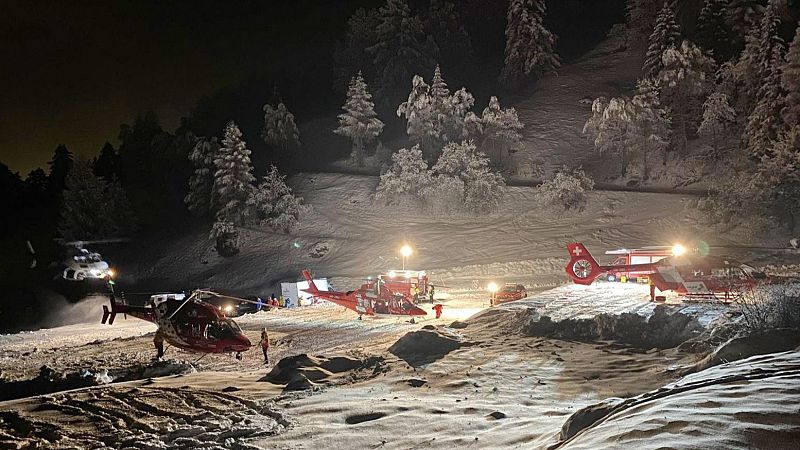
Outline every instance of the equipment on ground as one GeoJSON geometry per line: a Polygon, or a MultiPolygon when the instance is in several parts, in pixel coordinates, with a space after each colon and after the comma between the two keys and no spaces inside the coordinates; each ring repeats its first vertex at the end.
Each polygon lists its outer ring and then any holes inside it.
{"type": "MultiPolygon", "coordinates": [[[[281,295],[285,302],[289,301],[285,306],[289,307],[296,306],[306,306],[312,304],[314,301],[314,297],[310,294],[307,291],[310,286],[308,281],[301,281],[285,283],[281,283],[281,295]]],[[[313,280],[315,284],[319,289],[324,291],[327,290],[329,285],[327,279],[323,278],[313,280]]]]}
{"type": "Polygon", "coordinates": [[[163,339],[171,345],[185,350],[204,353],[235,353],[237,358],[241,360],[241,353],[250,348],[251,344],[238,325],[226,315],[223,307],[217,306],[203,299],[206,297],[213,297],[237,301],[252,302],[249,300],[227,296],[206,290],[195,290],[188,297],[184,294],[158,294],[151,296],[146,306],[134,306],[117,300],[113,290],[110,295],[110,310],[107,305],[103,305],[103,315],[101,323],[112,325],[117,314],[130,315],[139,319],[155,323],[158,327],[154,341],[158,350],[159,344],[158,339],[163,339]]]}
{"type": "Polygon", "coordinates": [[[673,291],[689,298],[718,300],[729,302],[736,298],[741,292],[749,290],[762,283],[767,283],[772,280],[763,273],[750,266],[725,257],[689,254],[683,246],[673,246],[673,255],[654,262],[639,264],[622,264],[600,265],[582,243],[568,243],[567,248],[571,258],[565,268],[569,277],[577,284],[588,285],[603,274],[614,273],[639,273],[647,276],[650,282],[651,300],[655,301],[655,289],[662,291],[673,291]]]}
{"type": "Polygon", "coordinates": [[[389,315],[412,316],[423,316],[427,313],[402,294],[396,293],[387,287],[386,283],[382,279],[369,280],[356,290],[344,292],[336,291],[321,291],[315,284],[308,270],[303,270],[302,275],[310,285],[305,291],[316,298],[326,300],[357,312],[360,318],[364,315],[389,315]]]}

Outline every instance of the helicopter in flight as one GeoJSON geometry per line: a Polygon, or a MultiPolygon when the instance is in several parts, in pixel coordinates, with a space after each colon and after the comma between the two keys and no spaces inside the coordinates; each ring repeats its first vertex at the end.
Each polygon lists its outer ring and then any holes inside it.
{"type": "Polygon", "coordinates": [[[394,292],[388,288],[382,279],[369,279],[358,289],[346,292],[336,291],[322,291],[317,288],[308,270],[303,270],[302,275],[309,285],[304,291],[318,299],[326,300],[354,311],[359,314],[359,320],[364,315],[374,316],[383,315],[406,316],[423,316],[427,314],[424,310],[416,305],[404,295],[394,292]]]}
{"type": "Polygon", "coordinates": [[[741,292],[750,290],[760,284],[772,282],[770,277],[750,266],[726,257],[693,254],[677,243],[673,248],[672,255],[654,262],[638,264],[618,264],[600,265],[582,243],[568,243],[566,247],[571,257],[565,268],[566,273],[576,284],[589,285],[602,274],[620,272],[636,272],[642,274],[649,280],[651,301],[655,301],[655,289],[662,291],[673,291],[688,298],[720,300],[727,302],[735,299],[741,292]]]}
{"type": "Polygon", "coordinates": [[[130,315],[136,318],[152,322],[158,326],[154,340],[159,356],[163,355],[163,340],[175,347],[190,351],[205,353],[235,353],[237,359],[241,359],[241,354],[253,345],[235,321],[226,317],[224,309],[207,301],[209,296],[247,302],[250,300],[227,296],[206,290],[195,290],[189,295],[181,294],[161,294],[152,296],[148,305],[136,306],[118,301],[113,291],[110,295],[110,308],[103,304],[103,316],[100,323],[112,325],[117,314],[130,315]]]}

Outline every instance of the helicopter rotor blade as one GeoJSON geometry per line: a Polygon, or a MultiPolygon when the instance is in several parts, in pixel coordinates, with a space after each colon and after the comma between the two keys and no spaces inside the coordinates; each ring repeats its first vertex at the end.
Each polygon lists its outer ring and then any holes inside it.
{"type": "Polygon", "coordinates": [[[187,303],[195,298],[196,294],[199,291],[195,291],[185,299],[167,319],[167,320],[171,320],[182,308],[187,303]]]}

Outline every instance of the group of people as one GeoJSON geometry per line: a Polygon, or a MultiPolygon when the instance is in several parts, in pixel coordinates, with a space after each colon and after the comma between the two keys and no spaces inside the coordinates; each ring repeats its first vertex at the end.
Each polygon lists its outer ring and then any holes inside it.
{"type": "Polygon", "coordinates": [[[285,299],[281,296],[276,297],[274,293],[264,301],[259,297],[257,301],[256,306],[257,311],[261,311],[265,305],[269,307],[268,309],[272,307],[288,307],[292,306],[291,299],[287,297],[285,299]]]}

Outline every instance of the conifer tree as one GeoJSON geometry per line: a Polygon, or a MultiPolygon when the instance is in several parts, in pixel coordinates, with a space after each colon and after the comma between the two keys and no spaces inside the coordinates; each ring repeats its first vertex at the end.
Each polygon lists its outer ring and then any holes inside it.
{"type": "Polygon", "coordinates": [[[733,36],[745,36],[751,28],[758,24],[764,9],[763,5],[768,2],[764,0],[729,0],[726,10],[726,24],[731,31],[733,36]]]}
{"type": "Polygon", "coordinates": [[[262,130],[262,137],[265,143],[270,146],[279,150],[279,152],[285,155],[292,150],[299,149],[301,145],[299,133],[294,116],[287,108],[276,91],[276,100],[275,104],[268,103],[263,106],[264,116],[264,126],[262,130]]]}
{"type": "Polygon", "coordinates": [[[436,183],[431,187],[435,189],[441,182],[442,178],[454,178],[459,180],[464,189],[462,200],[464,207],[471,211],[484,212],[494,209],[498,204],[504,192],[505,182],[500,174],[491,170],[489,158],[481,152],[477,151],[473,141],[464,141],[460,143],[451,142],[444,146],[442,153],[432,170],[437,176],[436,183]]]}
{"type": "Polygon", "coordinates": [[[697,21],[697,29],[696,38],[699,45],[706,50],[709,51],[716,61],[720,63],[728,60],[735,54],[735,50],[725,16],[729,1],[731,0],[705,0],[704,4],[697,21]]]}
{"type": "Polygon", "coordinates": [[[546,7],[544,0],[510,0],[507,15],[505,61],[500,77],[501,82],[510,87],[518,87],[524,80],[541,76],[545,72],[559,67],[560,63],[554,49],[555,36],[545,27],[544,22],[546,7]]]}
{"type": "Polygon", "coordinates": [[[646,79],[639,82],[637,95],[632,98],[628,105],[631,124],[627,129],[628,133],[626,140],[629,146],[634,152],[638,152],[642,162],[643,179],[647,180],[650,176],[651,163],[656,155],[663,153],[668,145],[669,129],[670,120],[666,110],[660,103],[658,87],[652,82],[646,79]]]}
{"type": "Polygon", "coordinates": [[[92,164],[94,174],[108,181],[114,179],[120,179],[122,174],[121,173],[120,159],[119,155],[112,145],[106,141],[97,158],[95,158],[92,164]]]}
{"type": "Polygon", "coordinates": [[[365,50],[374,57],[371,65],[378,68],[377,80],[379,97],[384,101],[392,101],[398,91],[414,74],[427,72],[434,67],[438,56],[438,49],[432,37],[426,36],[420,18],[412,14],[411,10],[405,0],[387,0],[385,5],[379,8],[375,38],[377,42],[365,50]]]}
{"type": "Polygon", "coordinates": [[[758,92],[755,107],[748,117],[742,139],[744,147],[750,155],[757,159],[769,154],[772,143],[783,129],[783,121],[780,116],[783,104],[784,96],[781,85],[781,71],[783,64],[783,47],[777,44],[773,49],[771,61],[766,75],[758,92]]]}
{"type": "Polygon", "coordinates": [[[217,217],[238,226],[244,223],[248,215],[247,202],[251,194],[254,181],[250,159],[251,152],[247,149],[246,144],[241,138],[242,133],[234,122],[230,120],[225,129],[222,144],[214,160],[214,165],[216,169],[212,194],[212,206],[216,211],[217,217]]]}
{"type": "Polygon", "coordinates": [[[357,76],[352,78],[348,89],[346,103],[342,108],[345,112],[339,115],[339,125],[334,133],[350,138],[352,142],[351,160],[359,167],[364,166],[365,145],[373,141],[381,132],[384,125],[375,112],[372,97],[368,90],[360,71],[357,76]]]}
{"type": "Polygon", "coordinates": [[[720,143],[725,139],[727,130],[736,120],[736,114],[734,109],[730,106],[727,95],[719,92],[715,92],[710,95],[703,104],[703,118],[698,131],[700,135],[705,136],[711,139],[715,157],[720,155],[720,143]]]}
{"type": "Polygon", "coordinates": [[[261,225],[266,225],[281,232],[288,233],[298,226],[301,215],[306,213],[311,208],[303,204],[303,198],[295,196],[285,181],[285,176],[281,175],[275,166],[271,166],[270,170],[255,190],[248,204],[255,209],[254,213],[258,218],[261,225]]]}
{"type": "Polygon", "coordinates": [[[66,177],[70,170],[73,164],[73,156],[66,146],[62,144],[55,149],[53,157],[48,163],[49,167],[48,186],[51,196],[58,196],[64,188],[66,177]]]}
{"type": "Polygon", "coordinates": [[[796,30],[796,34],[789,47],[782,70],[781,79],[781,85],[786,94],[784,107],[781,112],[784,121],[787,128],[791,128],[800,124],[800,24],[796,30]]]}
{"type": "Polygon", "coordinates": [[[759,92],[765,79],[770,73],[771,60],[775,47],[783,47],[783,41],[778,33],[779,19],[775,9],[774,3],[770,3],[765,10],[760,24],[754,24],[747,33],[745,46],[733,71],[736,87],[738,110],[743,113],[748,114],[752,111],[757,97],[755,93],[759,92]]]}
{"type": "Polygon", "coordinates": [[[432,101],[430,93],[430,87],[421,76],[415,75],[412,80],[412,88],[407,100],[399,105],[397,111],[397,116],[406,118],[407,124],[406,131],[409,138],[414,145],[418,145],[425,155],[433,155],[439,136],[432,107],[432,101]]]}
{"type": "Polygon", "coordinates": [[[665,0],[661,9],[657,17],[655,26],[648,40],[648,47],[643,67],[643,76],[646,78],[656,78],[663,67],[662,58],[663,53],[671,46],[677,47],[680,37],[680,30],[675,18],[673,0],[665,0]]]}
{"type": "Polygon", "coordinates": [[[502,164],[504,156],[517,147],[521,142],[524,126],[518,117],[516,110],[512,107],[506,108],[502,108],[496,96],[492,96],[487,107],[483,111],[481,118],[482,132],[482,142],[481,149],[487,149],[486,153],[496,159],[496,164],[502,164]]]}
{"type": "Polygon", "coordinates": [[[66,177],[61,210],[61,219],[59,223],[59,232],[62,237],[69,240],[80,239],[95,239],[121,236],[134,228],[133,217],[124,192],[118,182],[107,183],[92,173],[91,166],[88,161],[76,158],[66,177]]]}
{"type": "Polygon", "coordinates": [[[642,37],[646,38],[652,33],[659,10],[663,4],[663,0],[627,0],[626,5],[626,17],[627,39],[629,45],[636,45],[637,42],[641,41],[642,37]]]}
{"type": "Polygon", "coordinates": [[[754,178],[756,184],[764,193],[771,213],[776,216],[793,231],[797,229],[800,221],[800,125],[796,125],[781,134],[772,145],[770,151],[761,158],[757,174],[754,178]]]}
{"type": "Polygon", "coordinates": [[[431,174],[419,146],[415,146],[409,149],[400,149],[391,156],[392,163],[389,169],[381,175],[379,184],[376,191],[375,198],[390,204],[400,203],[405,200],[420,198],[424,189],[431,183],[431,174]]]}
{"type": "Polygon", "coordinates": [[[679,49],[670,46],[664,53],[662,59],[662,68],[658,75],[658,83],[661,90],[661,98],[664,105],[670,108],[671,112],[673,135],[673,140],[678,150],[684,150],[686,146],[687,136],[697,129],[701,106],[701,102],[712,85],[712,75],[714,71],[714,61],[704,55],[698,47],[688,41],[684,40],[679,49]]]}
{"type": "Polygon", "coordinates": [[[214,185],[215,164],[214,163],[219,151],[220,145],[216,137],[209,138],[199,138],[194,147],[189,155],[189,159],[194,167],[194,171],[189,180],[189,191],[184,200],[189,210],[200,216],[208,215],[211,211],[211,196],[214,185]]]}

